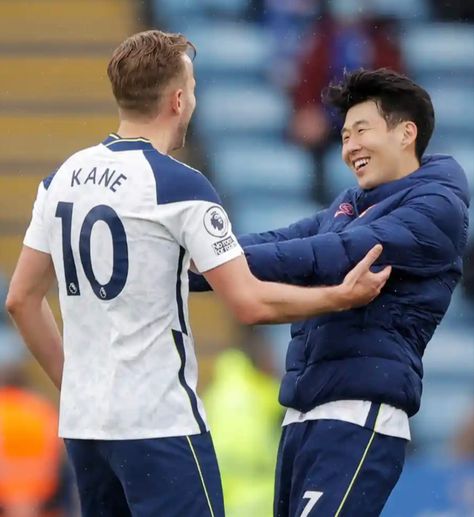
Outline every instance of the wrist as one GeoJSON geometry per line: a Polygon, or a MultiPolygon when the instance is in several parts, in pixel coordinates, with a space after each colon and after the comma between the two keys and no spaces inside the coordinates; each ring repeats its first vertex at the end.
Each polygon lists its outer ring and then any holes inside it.
{"type": "Polygon", "coordinates": [[[342,284],[337,286],[327,287],[328,292],[326,294],[328,302],[329,303],[331,312],[343,311],[348,309],[350,306],[348,294],[347,290],[342,284]]]}

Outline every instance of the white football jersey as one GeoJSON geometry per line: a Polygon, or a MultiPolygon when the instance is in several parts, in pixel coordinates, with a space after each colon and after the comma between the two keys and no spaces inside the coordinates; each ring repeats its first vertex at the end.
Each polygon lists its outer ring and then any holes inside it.
{"type": "Polygon", "coordinates": [[[40,184],[31,222],[24,240],[26,246],[51,254],[57,276],[62,316],[65,360],[60,403],[60,437],[85,439],[135,439],[196,434],[208,430],[203,407],[196,393],[197,365],[188,317],[188,269],[191,258],[200,272],[214,268],[240,255],[242,251],[232,232],[230,222],[213,187],[201,173],[159,152],[145,139],[123,139],[113,133],[102,144],[74,153],[56,172],[40,184]]]}

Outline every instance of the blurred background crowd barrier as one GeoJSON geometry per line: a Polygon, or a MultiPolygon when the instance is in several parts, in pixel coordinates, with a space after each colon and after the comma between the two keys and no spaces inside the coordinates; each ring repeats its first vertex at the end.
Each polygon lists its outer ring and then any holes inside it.
{"type": "MultiPolygon", "coordinates": [[[[148,27],[185,33],[199,49],[195,63],[198,105],[186,149],[176,155],[204,172],[214,183],[230,213],[237,234],[280,227],[321,209],[340,191],[355,182],[340,158],[339,120],[319,103],[321,89],[345,69],[386,66],[407,73],[431,92],[438,121],[428,152],[453,154],[464,167],[474,194],[474,2],[457,0],[0,0],[0,302],[17,258],[39,181],[52,172],[67,155],[82,147],[95,144],[116,128],[117,120],[105,69],[113,48],[126,36],[148,27]]],[[[286,325],[241,329],[209,293],[191,298],[191,311],[201,370],[201,390],[206,402],[222,471],[229,517],[265,517],[271,515],[272,480],[282,411],[275,402],[290,330],[286,325]]],[[[384,517],[467,517],[474,513],[474,226],[472,222],[463,283],[457,289],[448,313],[425,352],[425,381],[421,412],[412,419],[412,441],[405,471],[384,512],[384,517]]],[[[73,482],[63,455],[62,443],[54,438],[57,394],[25,351],[3,312],[3,302],[0,313],[0,515],[11,517],[76,516],[73,482]]],[[[51,303],[58,316],[57,297],[51,293],[51,303]]]]}

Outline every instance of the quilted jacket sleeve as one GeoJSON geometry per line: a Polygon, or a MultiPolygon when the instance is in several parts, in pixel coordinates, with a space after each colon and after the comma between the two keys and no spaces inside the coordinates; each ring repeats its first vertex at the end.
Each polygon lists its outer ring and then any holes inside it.
{"type": "Polygon", "coordinates": [[[309,237],[317,234],[319,230],[321,222],[327,210],[323,210],[318,212],[312,217],[302,219],[285,228],[259,233],[255,233],[242,236],[238,238],[239,242],[242,247],[273,242],[280,242],[293,239],[309,237]]]}
{"type": "Polygon", "coordinates": [[[253,273],[262,280],[275,281],[302,285],[333,284],[342,281],[344,276],[365,254],[373,245],[380,243],[385,247],[379,261],[380,265],[391,265],[396,269],[423,277],[433,276],[451,268],[453,264],[459,262],[466,243],[468,222],[467,209],[463,202],[448,189],[434,184],[425,184],[412,192],[399,207],[388,214],[366,225],[355,225],[340,233],[328,233],[280,242],[263,244],[246,247],[245,252],[253,273]]]}

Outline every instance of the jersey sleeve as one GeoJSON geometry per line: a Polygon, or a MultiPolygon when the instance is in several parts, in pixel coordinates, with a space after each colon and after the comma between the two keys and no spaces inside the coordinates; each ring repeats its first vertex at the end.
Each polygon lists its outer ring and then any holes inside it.
{"type": "Polygon", "coordinates": [[[50,249],[47,232],[45,228],[43,216],[44,212],[44,207],[46,200],[46,195],[47,191],[43,182],[41,182],[38,188],[37,196],[33,208],[31,221],[25,235],[23,243],[28,247],[50,254],[50,249]]]}
{"type": "Polygon", "coordinates": [[[227,214],[221,205],[209,201],[195,200],[186,201],[170,205],[165,209],[167,213],[163,221],[168,230],[182,247],[188,250],[199,272],[205,272],[239,256],[244,253],[232,231],[231,223],[227,214]]]}
{"type": "Polygon", "coordinates": [[[216,267],[243,254],[241,247],[233,234],[229,218],[222,206],[219,196],[210,182],[201,172],[171,158],[162,156],[158,153],[149,153],[145,156],[149,163],[155,177],[158,222],[163,225],[177,242],[188,251],[196,267],[201,273],[216,267]]]}

